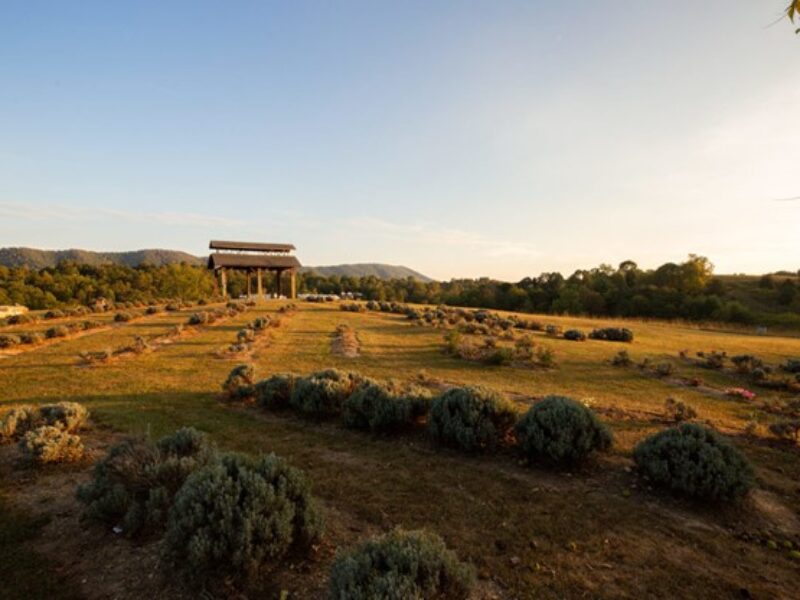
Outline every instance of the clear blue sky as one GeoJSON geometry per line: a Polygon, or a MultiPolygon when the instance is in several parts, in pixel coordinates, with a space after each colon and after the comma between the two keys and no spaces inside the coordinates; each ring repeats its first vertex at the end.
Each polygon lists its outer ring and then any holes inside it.
{"type": "Polygon", "coordinates": [[[0,246],[118,250],[157,247],[204,253],[210,238],[295,242],[303,263],[382,262],[407,265],[436,277],[485,275],[505,279],[632,259],[647,267],[695,253],[709,255],[719,272],[751,272],[800,267],[800,200],[776,201],[800,196],[800,39],[785,20],[771,27],[787,0],[505,2],[501,1],[211,2],[5,1],[0,4],[0,246]]]}

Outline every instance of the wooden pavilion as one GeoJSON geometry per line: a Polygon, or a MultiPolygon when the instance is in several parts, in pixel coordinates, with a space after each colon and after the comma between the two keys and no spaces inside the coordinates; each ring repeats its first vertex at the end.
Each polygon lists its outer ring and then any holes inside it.
{"type": "Polygon", "coordinates": [[[240,242],[211,240],[209,247],[212,251],[208,260],[208,268],[218,274],[220,286],[223,296],[227,298],[227,270],[245,271],[248,297],[252,297],[252,276],[256,275],[256,295],[261,298],[264,294],[263,272],[274,273],[275,291],[278,296],[285,295],[291,298],[296,298],[296,274],[301,265],[296,257],[291,254],[295,249],[295,245],[289,244],[240,242]],[[289,289],[285,291],[282,281],[284,272],[289,273],[289,289]]]}

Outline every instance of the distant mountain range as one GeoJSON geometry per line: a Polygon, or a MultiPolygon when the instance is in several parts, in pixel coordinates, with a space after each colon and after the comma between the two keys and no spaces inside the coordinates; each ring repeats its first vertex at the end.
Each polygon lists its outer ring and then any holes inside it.
{"type": "MultiPolygon", "coordinates": [[[[77,249],[61,250],[46,250],[18,247],[10,248],[0,248],[0,265],[11,267],[25,266],[32,269],[38,269],[56,266],[59,262],[67,260],[82,264],[98,265],[111,263],[134,267],[144,264],[161,265],[185,262],[192,265],[204,265],[207,257],[200,257],[181,251],[158,249],[148,249],[124,252],[97,252],[77,249]]],[[[428,277],[407,267],[374,263],[361,263],[301,268],[303,272],[313,272],[323,276],[349,276],[353,277],[374,276],[383,279],[406,278],[410,276],[423,282],[433,281],[428,277]]]]}

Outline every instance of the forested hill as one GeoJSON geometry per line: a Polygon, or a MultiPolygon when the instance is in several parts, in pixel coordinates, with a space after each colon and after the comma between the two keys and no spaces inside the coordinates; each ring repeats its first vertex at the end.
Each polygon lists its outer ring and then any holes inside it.
{"type": "Polygon", "coordinates": [[[433,281],[432,279],[416,271],[404,266],[375,263],[358,263],[356,264],[347,264],[328,266],[304,267],[301,272],[308,273],[314,273],[326,277],[338,276],[341,277],[354,277],[358,278],[371,276],[386,280],[397,279],[405,279],[409,277],[425,283],[433,281]]]}
{"type": "MultiPolygon", "coordinates": [[[[185,263],[198,266],[205,265],[206,257],[200,257],[181,251],[158,249],[147,249],[123,252],[97,252],[77,249],[61,250],[46,250],[20,247],[0,248],[0,266],[13,267],[26,267],[32,269],[52,268],[64,261],[71,261],[75,263],[95,266],[112,264],[133,267],[144,265],[160,266],[172,264],[185,263]]],[[[371,276],[386,280],[412,278],[425,283],[433,281],[428,277],[407,267],[377,263],[360,263],[313,267],[303,267],[302,272],[307,273],[312,272],[325,277],[367,277],[371,276]]]]}
{"type": "Polygon", "coordinates": [[[38,269],[54,267],[60,262],[67,261],[95,266],[106,264],[114,264],[132,267],[148,264],[155,266],[185,262],[194,265],[200,265],[205,263],[205,258],[198,257],[181,251],[157,249],[150,249],[122,252],[97,252],[77,249],[59,250],[44,250],[20,247],[0,248],[0,265],[10,267],[27,267],[33,269],[38,269]]]}

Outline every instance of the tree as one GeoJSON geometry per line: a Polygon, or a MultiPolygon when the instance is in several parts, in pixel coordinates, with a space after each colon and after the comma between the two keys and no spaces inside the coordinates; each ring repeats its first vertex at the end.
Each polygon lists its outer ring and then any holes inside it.
{"type": "MultiPolygon", "coordinates": [[[[800,16],[800,0],[792,0],[786,10],[786,14],[790,20],[794,24],[795,22],[795,18],[800,16]]],[[[795,29],[795,33],[800,34],[800,28],[795,29]]]]}

